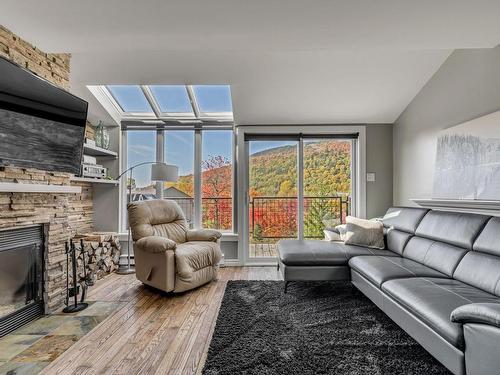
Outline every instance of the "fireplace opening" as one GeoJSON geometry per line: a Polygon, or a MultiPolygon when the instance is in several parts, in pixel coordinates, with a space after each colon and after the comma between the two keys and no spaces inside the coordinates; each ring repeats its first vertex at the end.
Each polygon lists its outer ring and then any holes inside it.
{"type": "Polygon", "coordinates": [[[44,314],[43,288],[44,262],[44,238],[42,225],[28,227],[0,230],[0,337],[35,319],[44,314]]]}

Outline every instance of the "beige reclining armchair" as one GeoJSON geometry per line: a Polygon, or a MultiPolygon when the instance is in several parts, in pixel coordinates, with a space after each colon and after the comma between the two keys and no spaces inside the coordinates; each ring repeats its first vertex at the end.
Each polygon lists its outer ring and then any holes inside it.
{"type": "Polygon", "coordinates": [[[186,219],[180,207],[174,200],[149,200],[147,201],[135,202],[128,204],[128,215],[134,243],[134,255],[137,278],[145,284],[167,292],[181,292],[195,288],[217,278],[218,264],[222,256],[219,244],[220,232],[213,230],[188,230],[186,219]]]}

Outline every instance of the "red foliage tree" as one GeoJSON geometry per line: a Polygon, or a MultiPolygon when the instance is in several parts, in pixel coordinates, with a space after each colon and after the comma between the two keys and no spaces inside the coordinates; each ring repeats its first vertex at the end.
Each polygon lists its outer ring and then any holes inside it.
{"type": "Polygon", "coordinates": [[[210,157],[202,162],[202,184],[203,210],[203,218],[204,226],[219,229],[230,229],[232,224],[232,204],[231,200],[232,182],[232,172],[231,163],[228,158],[219,155],[210,157]]]}

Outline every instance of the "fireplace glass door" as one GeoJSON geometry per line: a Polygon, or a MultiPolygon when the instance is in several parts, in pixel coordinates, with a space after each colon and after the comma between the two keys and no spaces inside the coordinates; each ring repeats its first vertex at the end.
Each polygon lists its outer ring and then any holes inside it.
{"type": "Polygon", "coordinates": [[[4,335],[43,312],[43,253],[41,228],[33,227],[4,231],[0,231],[0,336],[4,335]]]}

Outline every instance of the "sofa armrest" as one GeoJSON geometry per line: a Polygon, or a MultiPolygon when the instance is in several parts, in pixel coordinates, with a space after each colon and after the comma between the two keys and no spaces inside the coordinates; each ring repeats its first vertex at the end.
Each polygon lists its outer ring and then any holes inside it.
{"type": "Polygon", "coordinates": [[[476,323],[485,324],[500,328],[500,303],[474,303],[461,306],[452,311],[451,316],[451,321],[457,323],[476,323]]]}
{"type": "Polygon", "coordinates": [[[217,242],[217,241],[222,235],[219,231],[208,229],[197,229],[193,230],[188,230],[187,233],[187,240],[188,242],[195,241],[206,241],[217,242]]]}
{"type": "Polygon", "coordinates": [[[163,253],[169,250],[176,250],[177,244],[172,240],[164,237],[158,236],[148,236],[142,238],[135,242],[135,245],[141,250],[146,252],[155,253],[163,253]]]}

